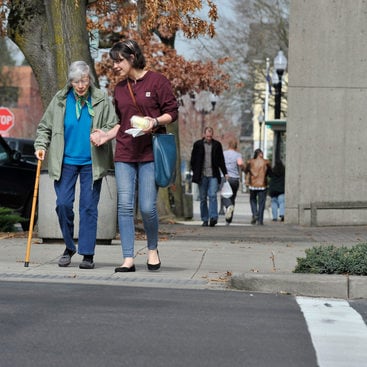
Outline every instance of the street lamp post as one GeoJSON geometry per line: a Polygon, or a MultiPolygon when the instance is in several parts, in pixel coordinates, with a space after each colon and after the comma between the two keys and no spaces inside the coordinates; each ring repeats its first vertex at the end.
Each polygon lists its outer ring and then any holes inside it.
{"type": "MultiPolygon", "coordinates": [[[[281,109],[282,87],[282,80],[283,74],[287,66],[287,59],[282,51],[280,50],[274,59],[274,65],[273,82],[275,89],[275,100],[274,119],[281,119],[281,109]]],[[[280,131],[276,131],[275,138],[275,158],[276,160],[280,159],[281,139],[281,135],[280,131]]]]}
{"type": "Polygon", "coordinates": [[[287,66],[287,59],[284,54],[283,51],[280,50],[274,59],[274,65],[275,73],[273,73],[273,83],[275,87],[276,91],[275,96],[275,107],[274,118],[276,119],[280,119],[281,117],[281,108],[282,86],[282,77],[285,70],[287,66]]]}
{"type": "MultiPolygon", "coordinates": [[[[264,117],[265,121],[269,121],[269,104],[270,84],[270,75],[269,77],[270,69],[270,60],[267,56],[266,61],[266,73],[265,94],[265,98],[264,113],[264,117]]],[[[263,145],[263,150],[264,156],[266,159],[267,155],[267,136],[266,125],[264,128],[263,145]]]]}
{"type": "Polygon", "coordinates": [[[261,150],[262,146],[262,127],[264,120],[264,116],[261,112],[258,117],[259,129],[259,147],[261,150]]]}
{"type": "Polygon", "coordinates": [[[190,93],[190,98],[192,103],[195,108],[195,110],[199,112],[201,115],[201,131],[203,134],[205,123],[205,116],[210,113],[214,111],[217,101],[217,96],[211,93],[210,98],[211,109],[208,109],[206,105],[202,104],[200,108],[197,107],[196,102],[196,97],[195,93],[190,93]]]}

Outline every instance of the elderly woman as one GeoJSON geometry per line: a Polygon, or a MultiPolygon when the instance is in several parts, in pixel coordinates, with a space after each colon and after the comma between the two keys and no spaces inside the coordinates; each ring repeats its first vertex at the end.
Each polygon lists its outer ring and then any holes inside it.
{"type": "Polygon", "coordinates": [[[66,249],[58,262],[59,267],[67,267],[71,262],[71,257],[75,254],[77,249],[74,240],[74,214],[73,207],[76,182],[79,176],[80,182],[79,214],[80,218],[78,241],[78,253],[84,257],[78,268],[85,269],[93,269],[95,265],[93,260],[94,256],[97,230],[98,208],[102,179],[113,166],[112,155],[112,148],[109,143],[99,147],[90,144],[90,135],[92,130],[97,129],[107,131],[114,127],[118,121],[114,107],[106,94],[94,86],[94,78],[88,65],[83,61],[77,61],[70,64],[67,84],[62,90],[58,91],[51,101],[42,118],[37,129],[35,144],[35,155],[40,160],[44,160],[47,151],[49,177],[54,180],[54,186],[56,194],[56,210],[61,231],[66,245],[66,249]]]}

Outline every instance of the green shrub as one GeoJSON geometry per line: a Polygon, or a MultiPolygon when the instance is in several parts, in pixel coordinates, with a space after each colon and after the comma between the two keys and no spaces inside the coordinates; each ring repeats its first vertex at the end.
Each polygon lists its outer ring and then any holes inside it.
{"type": "Polygon", "coordinates": [[[12,232],[16,231],[15,224],[24,221],[24,218],[23,218],[17,214],[14,214],[12,210],[8,208],[6,208],[0,207],[0,232],[12,232]]]}
{"type": "Polygon", "coordinates": [[[334,245],[314,247],[305,250],[306,256],[305,258],[297,258],[297,264],[294,271],[296,273],[334,274],[366,275],[367,275],[367,243],[358,244],[350,248],[344,246],[336,247],[334,245]]]}

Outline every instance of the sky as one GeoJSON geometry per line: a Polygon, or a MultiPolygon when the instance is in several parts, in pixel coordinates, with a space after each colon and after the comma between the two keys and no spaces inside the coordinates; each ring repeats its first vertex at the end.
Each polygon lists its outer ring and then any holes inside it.
{"type": "MultiPolygon", "coordinates": [[[[187,59],[191,59],[192,60],[197,59],[195,55],[197,47],[200,47],[200,42],[194,39],[187,39],[183,37],[182,33],[178,33],[175,43],[175,47],[177,51],[177,53],[183,56],[187,59]]],[[[214,0],[214,2],[217,6],[218,13],[219,17],[219,23],[218,20],[216,24],[217,30],[221,25],[220,18],[224,17],[228,18],[235,17],[231,6],[232,0],[214,0]]],[[[204,6],[202,11],[198,13],[203,19],[206,19],[207,11],[208,7],[204,6]]],[[[203,37],[199,37],[199,40],[203,40],[203,37]]]]}

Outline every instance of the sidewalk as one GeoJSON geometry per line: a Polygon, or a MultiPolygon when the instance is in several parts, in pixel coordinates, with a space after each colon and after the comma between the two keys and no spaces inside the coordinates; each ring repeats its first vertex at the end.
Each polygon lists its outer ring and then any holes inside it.
{"type": "Polygon", "coordinates": [[[113,240],[111,245],[97,245],[95,258],[96,266],[95,270],[82,270],[77,267],[82,257],[75,255],[70,266],[66,268],[58,268],[57,261],[64,249],[63,242],[43,244],[35,232],[32,241],[29,267],[24,266],[27,238],[19,233],[0,236],[0,280],[13,281],[25,281],[83,283],[138,286],[202,289],[236,289],[254,292],[264,292],[340,298],[367,298],[367,278],[354,276],[296,274],[292,272],[299,257],[305,257],[305,249],[321,245],[351,245],[362,242],[367,242],[367,226],[351,227],[304,227],[278,222],[272,222],[270,211],[266,209],[264,226],[250,225],[251,214],[247,194],[239,193],[235,210],[233,223],[226,227],[224,216],[219,216],[219,223],[214,227],[201,227],[198,202],[194,200],[194,217],[192,221],[160,225],[160,242],[159,246],[162,263],[162,270],[154,273],[146,271],[146,241],[136,240],[136,273],[114,273],[114,267],[121,265],[121,250],[119,240],[113,240]]]}

